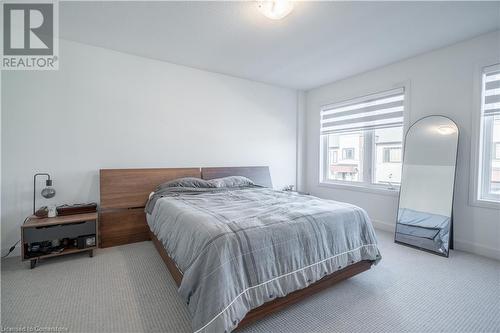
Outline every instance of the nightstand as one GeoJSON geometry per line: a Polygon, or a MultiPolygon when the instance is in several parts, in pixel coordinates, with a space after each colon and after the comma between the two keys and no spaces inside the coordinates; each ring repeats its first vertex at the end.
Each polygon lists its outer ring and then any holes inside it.
{"type": "Polygon", "coordinates": [[[33,269],[36,265],[38,260],[53,257],[69,254],[87,251],[92,258],[93,254],[93,250],[97,248],[98,242],[98,216],[97,212],[53,217],[51,218],[38,218],[35,216],[30,217],[21,227],[21,242],[22,260],[25,261],[29,260],[33,269]],[[59,245],[53,243],[59,242],[59,245]]]}

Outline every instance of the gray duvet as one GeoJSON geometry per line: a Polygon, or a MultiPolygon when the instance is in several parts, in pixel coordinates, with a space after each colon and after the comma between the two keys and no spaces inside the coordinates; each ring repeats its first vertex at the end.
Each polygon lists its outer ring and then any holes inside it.
{"type": "Polygon", "coordinates": [[[249,311],[269,301],[306,287],[327,275],[361,260],[372,260],[376,262],[381,258],[376,243],[375,233],[366,212],[357,206],[298,194],[256,187],[229,189],[204,189],[172,188],[156,193],[147,205],[147,220],[152,231],[163,244],[167,252],[184,275],[179,290],[191,313],[193,332],[231,332],[249,311]]]}

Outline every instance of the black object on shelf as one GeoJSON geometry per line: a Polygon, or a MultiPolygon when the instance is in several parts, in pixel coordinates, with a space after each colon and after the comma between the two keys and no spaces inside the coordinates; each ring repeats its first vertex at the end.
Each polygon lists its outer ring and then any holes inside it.
{"type": "Polygon", "coordinates": [[[96,212],[97,210],[97,204],[95,203],[85,203],[81,204],[65,205],[57,206],[56,208],[58,216],[72,215],[77,214],[89,213],[96,212]]]}
{"type": "Polygon", "coordinates": [[[77,238],[77,247],[78,249],[82,249],[96,246],[96,235],[84,235],[86,236],[81,236],[77,238]]]}

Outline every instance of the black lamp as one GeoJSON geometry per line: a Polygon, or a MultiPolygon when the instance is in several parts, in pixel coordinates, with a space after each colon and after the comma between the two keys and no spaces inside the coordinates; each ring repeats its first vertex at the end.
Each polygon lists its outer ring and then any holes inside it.
{"type": "Polygon", "coordinates": [[[38,173],[34,175],[34,179],[33,184],[34,184],[33,197],[33,214],[35,213],[36,199],[36,178],[39,176],[46,176],[47,178],[46,183],[46,187],[41,191],[41,195],[45,198],[49,199],[54,197],[56,193],[55,189],[52,186],[52,181],[49,174],[47,173],[38,173]]]}

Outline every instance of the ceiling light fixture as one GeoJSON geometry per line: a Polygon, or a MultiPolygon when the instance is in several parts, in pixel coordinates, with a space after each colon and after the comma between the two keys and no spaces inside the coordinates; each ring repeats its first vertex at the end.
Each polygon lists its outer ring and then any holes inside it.
{"type": "Polygon", "coordinates": [[[270,1],[258,1],[258,8],[261,13],[267,17],[274,20],[278,20],[283,18],[290,14],[294,8],[294,5],[292,1],[282,0],[272,0],[270,1]]]}
{"type": "Polygon", "coordinates": [[[442,125],[437,128],[438,133],[442,135],[448,135],[452,134],[456,132],[456,129],[454,127],[447,125],[442,125]]]}

